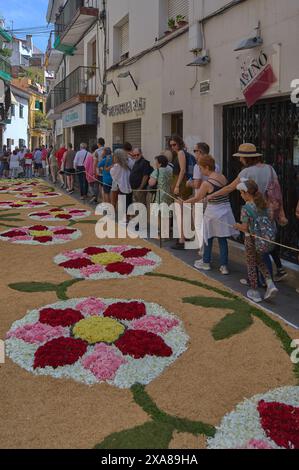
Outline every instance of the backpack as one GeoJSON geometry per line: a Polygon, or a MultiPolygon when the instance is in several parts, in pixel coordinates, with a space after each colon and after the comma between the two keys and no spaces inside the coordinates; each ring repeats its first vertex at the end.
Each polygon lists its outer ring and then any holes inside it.
{"type": "Polygon", "coordinates": [[[187,180],[192,179],[193,179],[193,176],[194,168],[196,164],[196,160],[194,156],[185,150],[184,151],[186,159],[186,174],[187,180]]]}
{"type": "Polygon", "coordinates": [[[256,218],[254,212],[253,214],[247,206],[246,210],[253,219],[254,221],[253,231],[252,229],[251,234],[256,236],[255,243],[256,251],[262,254],[266,254],[271,252],[274,250],[274,246],[273,242],[275,242],[277,233],[277,227],[275,222],[270,219],[267,213],[260,213],[256,218]]]}

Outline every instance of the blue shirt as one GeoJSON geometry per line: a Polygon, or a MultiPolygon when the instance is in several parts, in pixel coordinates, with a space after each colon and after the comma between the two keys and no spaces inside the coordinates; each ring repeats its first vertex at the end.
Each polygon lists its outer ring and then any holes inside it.
{"type": "Polygon", "coordinates": [[[105,156],[102,160],[98,165],[99,168],[103,168],[103,183],[109,186],[112,186],[112,178],[110,172],[110,170],[105,170],[106,166],[109,167],[111,167],[113,163],[113,158],[110,154],[110,156],[105,156]]]}

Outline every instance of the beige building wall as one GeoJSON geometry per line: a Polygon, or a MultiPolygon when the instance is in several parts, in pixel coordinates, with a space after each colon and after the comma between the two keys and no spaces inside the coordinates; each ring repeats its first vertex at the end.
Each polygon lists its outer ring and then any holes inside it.
{"type": "MultiPolygon", "coordinates": [[[[169,113],[183,112],[184,120],[184,137],[190,150],[196,141],[201,140],[209,142],[218,162],[222,163],[222,105],[244,101],[239,82],[240,68],[237,57],[245,53],[250,57],[255,50],[238,53],[233,51],[240,40],[253,35],[260,20],[265,49],[274,45],[276,51],[274,68],[279,82],[266,93],[265,98],[289,94],[291,81],[299,76],[298,46],[299,42],[299,4],[297,0],[246,0],[203,23],[204,43],[211,57],[211,63],[204,67],[186,67],[196,57],[190,51],[188,31],[171,41],[167,45],[145,55],[140,59],[109,72],[109,80],[113,79],[120,93],[118,98],[111,85],[108,89],[108,107],[123,103],[139,97],[146,98],[146,110],[141,113],[132,113],[105,119],[105,136],[111,145],[113,123],[142,117],[142,144],[147,158],[153,158],[161,149],[168,129],[169,113]],[[118,79],[119,72],[130,71],[138,84],[137,92],[129,78],[118,79]],[[210,93],[201,94],[199,83],[205,80],[210,80],[210,93]]],[[[130,57],[156,44],[155,39],[159,26],[159,14],[161,3],[155,0],[151,2],[144,0],[123,0],[120,7],[118,0],[109,0],[108,5],[109,31],[109,64],[113,66],[113,30],[115,25],[128,14],[130,19],[130,57]]],[[[204,18],[232,2],[221,0],[190,0],[190,10],[189,25],[196,24],[199,18],[204,18]]]]}

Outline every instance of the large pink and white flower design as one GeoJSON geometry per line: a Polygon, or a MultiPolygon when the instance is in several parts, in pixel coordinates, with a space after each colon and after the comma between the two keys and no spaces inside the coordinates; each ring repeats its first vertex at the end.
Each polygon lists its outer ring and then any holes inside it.
{"type": "Polygon", "coordinates": [[[54,258],[54,262],[64,269],[70,276],[80,279],[95,280],[116,278],[117,279],[122,279],[133,276],[139,276],[152,271],[158,267],[161,263],[161,259],[150,249],[142,247],[104,245],[102,246],[92,246],[85,248],[62,253],[54,258]]]}
{"type": "Polygon", "coordinates": [[[48,211],[29,213],[29,217],[35,220],[44,221],[70,220],[78,220],[86,218],[90,216],[91,212],[84,209],[70,208],[65,208],[54,208],[48,211]]]}
{"type": "Polygon", "coordinates": [[[6,354],[17,364],[35,375],[48,375],[58,378],[69,378],[90,385],[105,382],[120,388],[129,388],[137,383],[146,385],[157,377],[181,355],[186,351],[189,338],[185,332],[181,321],[158,305],[153,303],[147,303],[140,300],[124,301],[115,299],[81,298],[53,304],[28,313],[23,319],[15,322],[8,333],[6,341],[6,354]]]}
{"type": "Polygon", "coordinates": [[[236,410],[225,416],[217,430],[215,437],[208,440],[208,447],[211,449],[299,449],[299,387],[289,386],[280,388],[263,394],[257,395],[250,399],[238,405],[236,410]]]}
{"type": "Polygon", "coordinates": [[[79,239],[82,235],[80,230],[72,228],[68,228],[64,226],[51,226],[35,225],[37,226],[23,227],[19,227],[0,233],[0,240],[9,242],[15,244],[45,245],[51,245],[62,244],[79,239]]]}
{"type": "Polygon", "coordinates": [[[43,201],[34,201],[30,199],[22,199],[24,200],[16,201],[8,201],[0,202],[0,209],[30,209],[48,206],[49,205],[47,202],[43,201]]]}

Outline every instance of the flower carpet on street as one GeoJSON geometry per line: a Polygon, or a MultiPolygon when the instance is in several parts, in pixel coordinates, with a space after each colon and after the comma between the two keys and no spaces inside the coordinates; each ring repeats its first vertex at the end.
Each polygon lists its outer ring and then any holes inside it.
{"type": "Polygon", "coordinates": [[[57,197],[62,196],[62,194],[57,192],[49,191],[45,191],[41,192],[23,192],[19,194],[18,194],[14,197],[25,198],[53,198],[57,197]]]}
{"type": "Polygon", "coordinates": [[[285,387],[260,395],[258,395],[238,405],[236,410],[224,417],[216,433],[215,437],[209,440],[209,448],[232,449],[299,449],[299,398],[298,387],[285,387]]]}
{"type": "Polygon", "coordinates": [[[19,209],[30,209],[48,206],[48,203],[44,201],[34,201],[30,199],[22,199],[24,200],[14,201],[8,201],[0,202],[0,210],[3,209],[14,209],[18,208],[19,209]]]}
{"type": "Polygon", "coordinates": [[[14,244],[45,245],[50,245],[63,244],[77,239],[81,237],[81,233],[79,230],[75,229],[66,228],[65,226],[52,226],[35,225],[27,227],[20,227],[0,233],[0,241],[7,241],[14,244]]]}
{"type": "Polygon", "coordinates": [[[138,300],[124,301],[113,299],[83,298],[61,302],[32,311],[21,320],[15,322],[7,336],[6,347],[8,356],[23,368],[37,375],[50,375],[57,378],[70,378],[90,385],[100,382],[105,382],[120,388],[131,388],[135,383],[148,384],[158,376],[186,350],[188,339],[180,321],[157,304],[148,303],[138,300]]]}
{"type": "MultiPolygon", "coordinates": [[[[5,341],[5,363],[0,368],[2,391],[0,437],[1,448],[19,448],[178,449],[218,448],[249,449],[297,449],[299,440],[299,365],[291,362],[292,341],[299,338],[297,330],[191,268],[168,252],[144,240],[121,239],[101,240],[95,234],[96,216],[88,217],[91,208],[63,194],[57,202],[39,197],[29,198],[17,192],[16,199],[0,193],[0,204],[15,199],[17,206],[1,207],[0,216],[1,271],[0,338],[5,341]],[[45,207],[34,206],[26,212],[28,201],[47,203],[45,207]],[[69,243],[63,247],[55,245],[69,243]]],[[[49,184],[40,180],[22,181],[1,180],[0,187],[14,189],[32,183],[29,192],[33,194],[57,193],[49,184]]]]}
{"type": "Polygon", "coordinates": [[[121,279],[133,276],[139,276],[152,271],[161,264],[161,259],[151,250],[147,248],[128,246],[116,246],[105,245],[101,246],[91,246],[83,249],[65,252],[55,257],[54,261],[59,267],[63,268],[73,278],[94,280],[115,278],[116,279],[121,279]]]}
{"type": "Polygon", "coordinates": [[[40,221],[47,221],[68,220],[78,220],[86,218],[91,215],[91,211],[83,209],[73,208],[65,208],[53,208],[47,211],[30,213],[29,216],[32,219],[40,221]]]}

